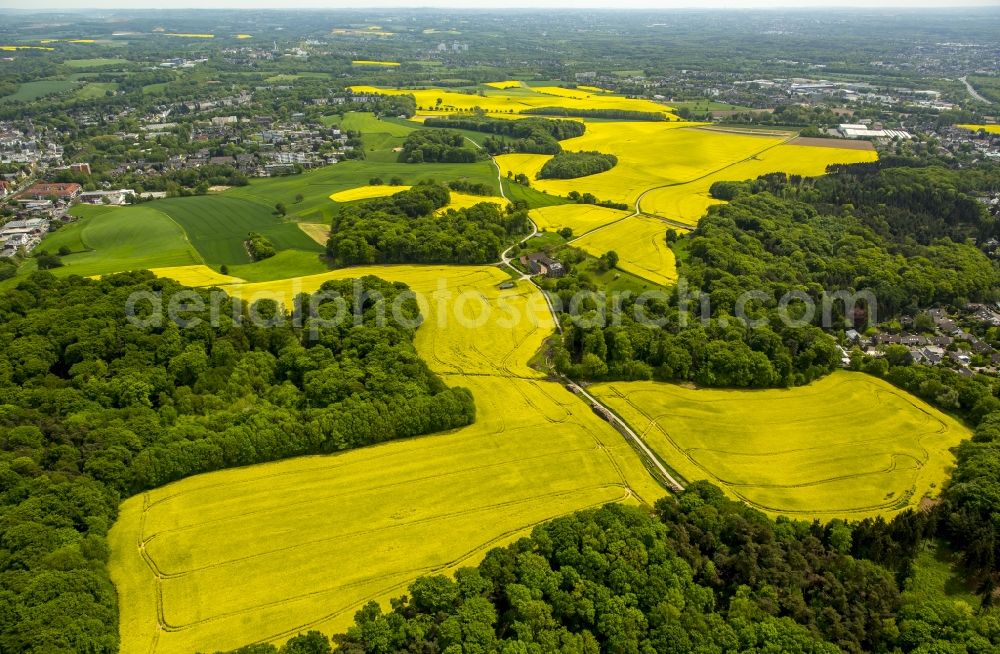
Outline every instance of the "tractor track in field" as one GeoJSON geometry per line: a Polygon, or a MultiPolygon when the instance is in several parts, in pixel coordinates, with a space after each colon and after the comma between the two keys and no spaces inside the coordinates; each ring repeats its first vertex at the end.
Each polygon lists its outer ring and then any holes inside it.
{"type": "MultiPolygon", "coordinates": [[[[479,552],[491,547],[515,534],[523,532],[550,520],[554,515],[541,520],[509,530],[445,562],[412,570],[395,571],[378,576],[375,580],[399,577],[404,574],[407,581],[378,591],[377,595],[354,602],[343,610],[354,607],[391,591],[407,586],[415,576],[435,573],[450,569],[467,560],[479,552]]],[[[261,609],[284,605],[296,600],[372,583],[372,578],[306,592],[296,596],[235,610],[221,612],[206,618],[183,624],[169,624],[161,613],[160,627],[162,631],[177,632],[261,609]]],[[[593,485],[574,489],[552,492],[512,501],[502,502],[426,519],[421,522],[431,522],[504,507],[525,504],[543,499],[605,489],[622,489],[622,496],[609,501],[620,502],[634,495],[629,487],[611,483],[593,485]]],[[[313,625],[322,623],[342,613],[338,611],[309,622],[313,625]]],[[[604,505],[610,500],[602,500],[581,508],[580,510],[604,505]]],[[[159,594],[159,608],[162,609],[162,593],[159,594]]],[[[274,634],[267,639],[274,639],[284,634],[274,634]]],[[[228,561],[210,567],[226,566],[228,561]]],[[[292,631],[303,627],[293,627],[292,631]]]]}
{"type": "Polygon", "coordinates": [[[756,159],[762,154],[774,148],[786,144],[798,135],[792,133],[779,141],[759,150],[740,160],[732,162],[694,178],[679,182],[674,182],[650,187],[641,192],[636,199],[634,211],[628,215],[590,230],[567,242],[571,244],[585,237],[628,219],[641,216],[658,220],[670,226],[686,230],[694,229],[695,225],[642,210],[641,203],[644,197],[651,192],[662,189],[688,185],[700,181],[737,165],[756,159]]]}
{"type": "MultiPolygon", "coordinates": [[[[510,530],[468,551],[461,556],[446,563],[405,572],[408,579],[424,574],[440,574],[452,569],[469,560],[482,551],[490,549],[520,533],[524,533],[539,525],[549,522],[552,518],[546,518],[521,528],[510,530]]],[[[360,599],[336,611],[304,624],[297,626],[278,634],[274,634],[256,643],[263,643],[294,635],[302,631],[319,625],[342,615],[348,611],[362,606],[366,603],[377,599],[389,593],[407,588],[411,582],[406,581],[381,590],[377,593],[360,599]]],[[[613,501],[619,502],[634,496],[633,492],[625,486],[625,495],[613,501]]],[[[602,501],[583,507],[579,510],[595,508],[602,506],[608,502],[602,501]]]]}

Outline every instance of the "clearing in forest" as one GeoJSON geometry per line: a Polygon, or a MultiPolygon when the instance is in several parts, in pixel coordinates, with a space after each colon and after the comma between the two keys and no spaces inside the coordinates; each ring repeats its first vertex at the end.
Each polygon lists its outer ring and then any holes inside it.
{"type": "Polygon", "coordinates": [[[504,208],[508,203],[506,199],[496,196],[483,196],[451,191],[449,204],[437,211],[438,215],[452,209],[456,210],[465,209],[483,203],[494,204],[504,208]]]}
{"type": "Polygon", "coordinates": [[[615,251],[619,256],[617,268],[657,284],[665,286],[677,282],[677,273],[675,257],[666,240],[666,235],[671,226],[657,219],[643,216],[630,216],[620,221],[595,230],[572,242],[573,246],[577,247],[594,256],[599,257],[609,251],[615,251]]]}
{"type": "Polygon", "coordinates": [[[589,390],[630,424],[656,453],[688,480],[708,479],[733,496],[769,513],[808,518],[852,518],[891,514],[914,506],[943,483],[954,460],[949,450],[971,434],[959,422],[879,378],[842,370],[809,385],[791,389],[747,390],[693,389],[657,382],[612,382],[592,386],[589,390]]]}

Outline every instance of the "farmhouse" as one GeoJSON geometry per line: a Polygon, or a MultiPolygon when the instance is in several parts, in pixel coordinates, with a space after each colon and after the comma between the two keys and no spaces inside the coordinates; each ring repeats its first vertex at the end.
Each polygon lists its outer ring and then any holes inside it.
{"type": "Polygon", "coordinates": [[[548,277],[562,277],[566,272],[564,265],[560,262],[549,257],[543,253],[535,253],[521,258],[522,264],[528,267],[533,274],[542,274],[548,277]]]}
{"type": "Polygon", "coordinates": [[[43,200],[48,198],[54,196],[61,200],[68,201],[75,199],[82,191],[80,184],[72,183],[36,183],[20,194],[19,198],[23,200],[43,200]]]}

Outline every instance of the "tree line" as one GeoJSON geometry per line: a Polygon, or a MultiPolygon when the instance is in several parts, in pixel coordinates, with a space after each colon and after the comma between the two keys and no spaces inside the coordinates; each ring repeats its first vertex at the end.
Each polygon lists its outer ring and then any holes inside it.
{"type": "Polygon", "coordinates": [[[483,148],[492,155],[514,152],[540,154],[558,154],[562,149],[558,141],[581,136],[586,130],[583,122],[566,120],[553,120],[541,118],[526,118],[513,120],[492,118],[481,114],[468,116],[454,115],[443,118],[427,118],[424,122],[425,127],[462,129],[487,133],[493,135],[484,141],[483,148]]]}

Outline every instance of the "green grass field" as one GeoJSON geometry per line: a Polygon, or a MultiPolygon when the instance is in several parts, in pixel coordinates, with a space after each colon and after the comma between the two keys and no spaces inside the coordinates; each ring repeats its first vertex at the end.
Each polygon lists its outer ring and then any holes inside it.
{"type": "Polygon", "coordinates": [[[638,431],[663,460],[688,480],[707,479],[723,487],[729,494],[769,513],[817,517],[860,518],[871,515],[887,515],[918,504],[924,496],[936,494],[954,460],[948,449],[971,435],[963,425],[919,400],[877,378],[857,373],[837,372],[810,385],[787,390],[697,390],[656,382],[609,383],[592,386],[591,391],[638,431]]]}
{"type": "Polygon", "coordinates": [[[40,80],[38,81],[26,82],[21,84],[15,93],[0,98],[0,103],[17,102],[29,102],[44,97],[69,91],[79,86],[76,82],[69,80],[40,80]]]}
{"type": "Polygon", "coordinates": [[[108,91],[115,91],[118,87],[118,83],[112,83],[89,82],[75,92],[74,97],[85,100],[105,97],[108,91]]]}
{"type": "Polygon", "coordinates": [[[57,275],[75,274],[86,276],[141,269],[202,263],[202,259],[188,240],[183,230],[167,215],[148,205],[126,208],[77,206],[73,211],[80,219],[47,236],[37,249],[54,253],[65,244],[73,253],[62,258],[64,266],[53,271],[57,275]]]}
{"type": "Polygon", "coordinates": [[[410,126],[397,121],[381,120],[371,113],[363,112],[347,112],[341,120],[339,116],[326,117],[325,122],[330,125],[338,125],[341,129],[361,132],[363,144],[367,159],[371,161],[394,162],[398,156],[392,149],[401,147],[406,136],[420,125],[410,126]]]}
{"type": "Polygon", "coordinates": [[[304,173],[300,175],[253,180],[249,186],[234,188],[220,197],[250,199],[269,207],[278,202],[284,203],[288,210],[290,219],[306,222],[327,223],[331,221],[337,206],[328,199],[331,194],[364,185],[373,177],[380,177],[387,182],[394,177],[400,177],[405,185],[411,185],[421,180],[432,179],[443,182],[459,179],[466,179],[472,182],[485,183],[497,189],[496,171],[488,161],[465,164],[407,164],[362,160],[350,160],[304,173]],[[294,202],[297,194],[303,194],[302,202],[294,202]]]}
{"type": "Polygon", "coordinates": [[[506,179],[502,179],[503,188],[507,198],[513,201],[524,201],[530,209],[534,209],[551,206],[566,204],[570,201],[561,196],[549,194],[523,185],[510,182],[506,179]]]}
{"type": "Polygon", "coordinates": [[[65,61],[63,64],[71,68],[84,68],[103,67],[120,65],[129,63],[126,59],[108,58],[91,58],[89,59],[73,59],[65,61]]]}
{"type": "MultiPolygon", "coordinates": [[[[908,596],[922,603],[937,601],[963,602],[973,609],[978,610],[982,607],[982,596],[978,594],[976,580],[968,578],[962,569],[958,554],[947,545],[942,539],[928,540],[914,560],[910,575],[905,582],[905,590],[908,596]]],[[[1000,612],[994,605],[993,612],[1000,612]]]]}
{"type": "Polygon", "coordinates": [[[244,242],[249,231],[258,232],[266,236],[279,251],[290,249],[318,253],[322,252],[322,247],[309,237],[293,222],[285,220],[275,215],[271,206],[229,195],[211,195],[189,198],[174,198],[157,201],[154,206],[158,210],[168,215],[186,232],[187,236],[206,262],[217,265],[245,264],[251,261],[245,249],[244,242]]]}
{"type": "Polygon", "coordinates": [[[328,271],[329,268],[321,258],[323,252],[288,249],[279,252],[273,257],[252,263],[228,266],[230,275],[241,278],[249,282],[260,282],[291,277],[295,277],[318,274],[328,271]]]}

